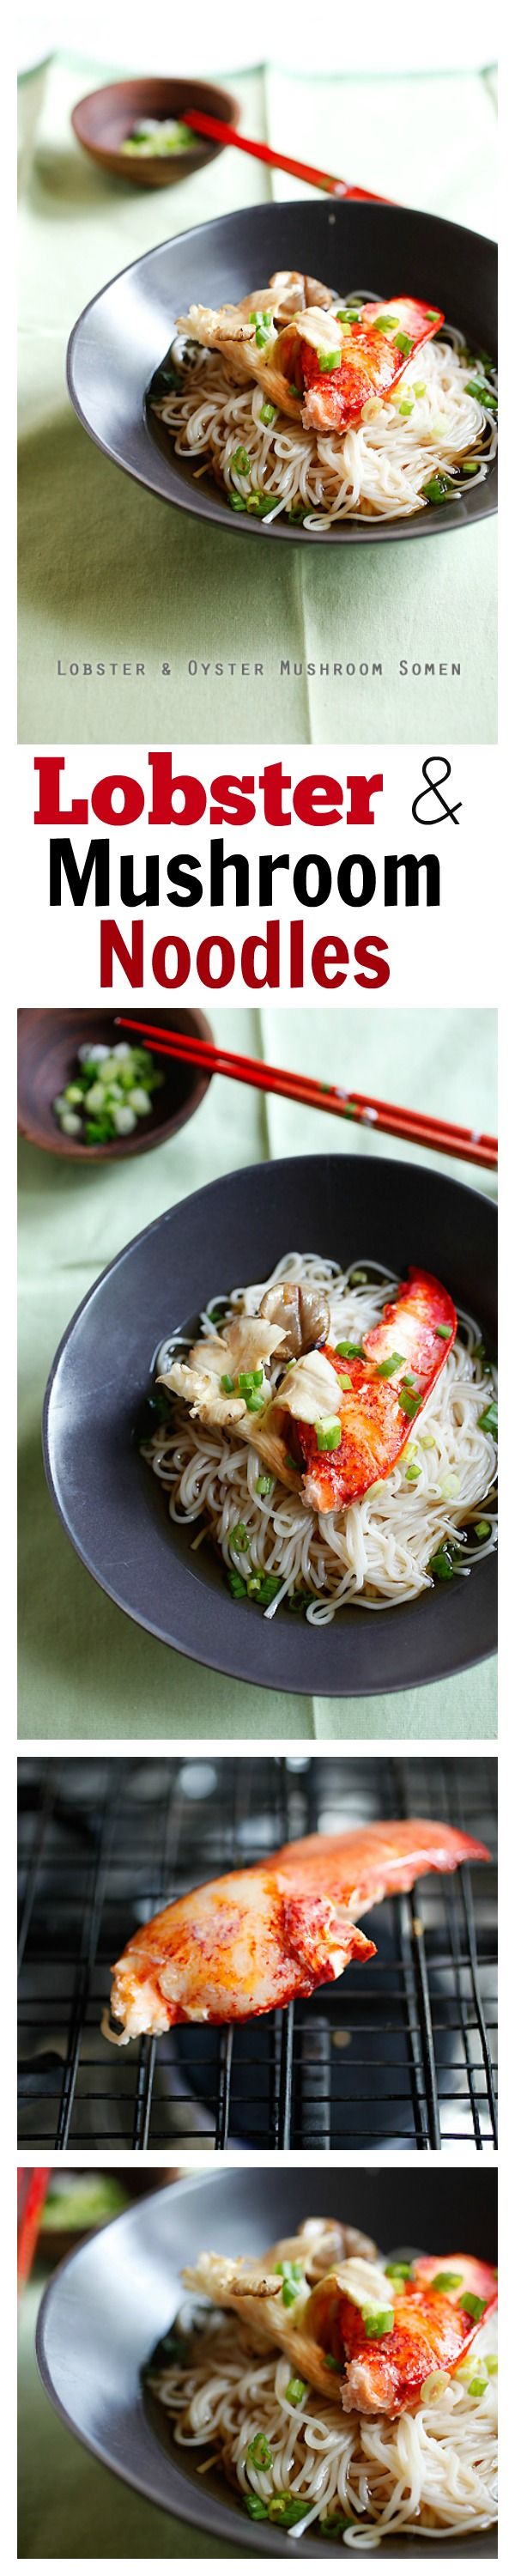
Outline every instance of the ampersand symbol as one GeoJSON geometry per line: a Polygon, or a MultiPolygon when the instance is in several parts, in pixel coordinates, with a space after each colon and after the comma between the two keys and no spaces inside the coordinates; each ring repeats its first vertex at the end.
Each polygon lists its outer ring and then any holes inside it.
{"type": "Polygon", "coordinates": [[[419,793],[412,805],[412,813],[415,820],[420,820],[421,824],[433,826],[448,817],[456,824],[461,805],[461,799],[454,806],[448,803],[440,791],[451,774],[451,764],[445,755],[435,754],[427,757],[422,764],[422,773],[427,785],[419,793]],[[429,799],[434,801],[430,814],[422,816],[419,812],[419,807],[429,799]],[[431,775],[436,769],[438,774],[431,775]]]}

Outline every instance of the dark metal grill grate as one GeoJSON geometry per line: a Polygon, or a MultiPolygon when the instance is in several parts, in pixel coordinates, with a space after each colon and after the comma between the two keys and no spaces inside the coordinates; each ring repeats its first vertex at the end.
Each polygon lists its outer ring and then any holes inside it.
{"type": "Polygon", "coordinates": [[[495,2086],[496,1978],[496,1903],[494,1866],[464,1867],[455,1877],[425,1878],[410,1894],[387,1900],[366,1919],[379,1953],[365,1968],[350,1964],[342,1980],[283,2011],[225,2030],[188,2025],[116,2052],[100,2036],[100,2016],[109,1995],[109,1969],[133,1929],[185,1890],[232,1867],[263,1858],[287,1839],[409,1813],[451,1822],[496,1848],[496,1762],[479,1758],[263,1757],[24,1759],[20,1766],[20,1992],[19,2143],[58,2148],[248,2147],[474,2149],[497,2144],[495,2086]]]}

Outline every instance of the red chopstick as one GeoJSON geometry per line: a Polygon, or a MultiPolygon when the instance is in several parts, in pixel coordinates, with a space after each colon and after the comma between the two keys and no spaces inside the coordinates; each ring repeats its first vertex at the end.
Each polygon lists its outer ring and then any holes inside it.
{"type": "Polygon", "coordinates": [[[350,1090],[244,1056],[182,1031],[172,1031],[127,1015],[117,1014],[117,1026],[142,1037],[155,1053],[240,1082],[254,1088],[289,1099],[306,1108],[311,1106],[417,1144],[492,1169],[497,1168],[497,1139],[489,1134],[479,1133],[444,1120],[350,1090]]]}
{"type": "Polygon", "coordinates": [[[193,110],[183,112],[182,122],[198,134],[217,141],[224,146],[232,146],[272,168],[278,169],[333,196],[381,204],[391,202],[377,195],[291,157],[276,152],[264,143],[244,136],[233,127],[203,111],[193,110]]]}
{"type": "Polygon", "coordinates": [[[51,2175],[51,2168],[19,2167],[17,2177],[18,2219],[17,2257],[17,2275],[19,2292],[23,2288],[29,2277],[32,2267],[41,2224],[44,2204],[51,2175]]]}

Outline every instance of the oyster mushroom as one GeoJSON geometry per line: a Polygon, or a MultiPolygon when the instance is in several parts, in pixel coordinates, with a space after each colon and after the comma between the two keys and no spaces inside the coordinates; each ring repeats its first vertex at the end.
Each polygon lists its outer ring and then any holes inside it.
{"type": "Polygon", "coordinates": [[[281,1360],[297,1358],[329,1339],[330,1329],[330,1310],[328,1301],[319,1290],[302,1281],[294,1284],[286,1280],[277,1283],[264,1294],[258,1313],[282,1330],[281,1360]]]}

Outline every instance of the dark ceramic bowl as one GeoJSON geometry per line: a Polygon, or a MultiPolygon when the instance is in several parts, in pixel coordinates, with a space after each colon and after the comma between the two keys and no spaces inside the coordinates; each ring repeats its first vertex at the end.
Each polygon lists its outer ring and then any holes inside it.
{"type": "Polygon", "coordinates": [[[141,77],[109,84],[81,99],[72,112],[72,125],[78,140],[87,153],[105,170],[134,186],[155,188],[173,184],[197,173],[225,148],[219,143],[192,136],[192,148],[172,156],[140,159],[137,155],[126,155],[121,148],[136,124],[146,117],[182,120],[188,109],[202,110],[232,126],[238,122],[239,107],[234,97],[222,88],[194,79],[145,78],[141,77]]]}
{"type": "MultiPolygon", "coordinates": [[[[101,2462],[145,2497],[184,2522],[243,2551],[292,2560],[332,2556],[315,2523],[303,2540],[251,2520],[218,2472],[197,2475],[203,2452],[179,2450],[162,2411],[143,2391],[142,2372],[183,2301],[182,2271],[207,2246],[222,2254],[259,2256],[312,2212],[343,2219],[371,2233],[385,2256],[411,2257],[418,2250],[444,2254],[456,2244],[495,2263],[497,2178],[493,2171],[416,2172],[319,2165],[307,2175],[292,2167],[262,2169],[253,2161],[251,2175],[246,2167],[188,2179],[148,2197],[89,2239],[60,2268],[45,2293],[37,2324],[37,2358],[45,2388],[62,2421],[101,2462]]],[[[396,2537],[381,2544],[381,2554],[398,2560],[441,2556],[442,2540],[396,2537]]],[[[496,2556],[496,2534],[494,2530],[449,2542],[449,2560],[496,2556]]]]}
{"type": "Polygon", "coordinates": [[[136,1446],[135,1430],[157,1350],[172,1331],[192,1327],[210,1297],[267,1274],[289,1248],[316,1250],[346,1265],[365,1256],[402,1276],[411,1262],[427,1268],[443,1280],[458,1303],[476,1315],[488,1349],[496,1345],[496,1209],[483,1195],[421,1166],[341,1153],[254,1166],[216,1181],[161,1217],[134,1240],[104,1272],[70,1323],[53,1365],[44,1408],[44,1462],[55,1505],[79,1556],[114,1601],[153,1634],[211,1668],[281,1691],[341,1697],[399,1690],[449,1675],[489,1655],[496,1643],[496,1575],[493,1555],[474,1565],[469,1576],[426,1591],[414,1603],[372,1614],[352,1607],[319,1629],[281,1609],[269,1622],[258,1609],[231,1597],[220,1565],[208,1545],[191,1554],[191,1529],[181,1530],[169,1519],[162,1490],[136,1446]]]}
{"type": "Polygon", "coordinates": [[[479,485],[472,477],[464,491],[441,506],[431,505],[406,520],[342,521],[323,536],[278,518],[271,526],[229,508],[207,474],[195,482],[191,465],[176,455],[171,438],[148,404],[149,389],[169,350],[176,321],[195,301],[214,306],[239,300],[281,268],[296,268],[319,277],[343,294],[358,288],[385,299],[398,291],[435,304],[465,332],[471,347],[496,354],[496,248],[486,238],[418,210],[324,199],[248,207],[161,244],[110,282],[85,309],[72,332],[68,353],[68,384],[72,401],[83,426],[106,455],[155,495],[198,517],[257,541],[324,544],[398,542],[465,527],[497,509],[496,465],[479,485]]]}
{"type": "MultiPolygon", "coordinates": [[[[94,1147],[63,1134],[51,1104],[73,1077],[79,1048],[85,1041],[115,1046],[127,1033],[120,1028],[115,1011],[98,1010],[21,1010],[18,1015],[18,1125],[20,1133],[31,1143],[62,1158],[85,1163],[119,1160],[142,1153],[173,1135],[196,1113],[212,1076],[185,1064],[158,1059],[164,1078],[162,1087],[153,1095],[149,1114],[140,1120],[131,1134],[94,1147]]],[[[153,1020],[165,1031],[177,1030],[210,1041],[213,1032],[201,1010],[153,1011],[153,1020]]]]}

